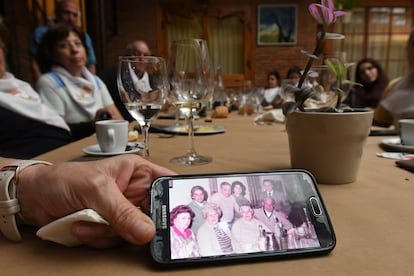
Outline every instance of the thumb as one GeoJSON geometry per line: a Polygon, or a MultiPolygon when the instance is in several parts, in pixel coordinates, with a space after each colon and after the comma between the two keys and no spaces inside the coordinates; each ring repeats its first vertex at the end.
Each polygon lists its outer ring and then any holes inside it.
{"type": "Polygon", "coordinates": [[[112,210],[111,214],[107,217],[108,221],[113,229],[124,239],[134,244],[144,244],[148,242],[152,239],[155,234],[155,226],[151,219],[138,208],[133,205],[128,201],[124,198],[123,202],[118,205],[112,210]]]}

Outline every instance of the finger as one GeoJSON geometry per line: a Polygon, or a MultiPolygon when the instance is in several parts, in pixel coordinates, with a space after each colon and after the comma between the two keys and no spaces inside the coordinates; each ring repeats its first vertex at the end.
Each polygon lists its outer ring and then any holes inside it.
{"type": "Polygon", "coordinates": [[[71,228],[71,232],[73,236],[75,236],[78,240],[84,244],[97,248],[107,248],[116,246],[122,243],[123,240],[118,236],[110,226],[106,225],[99,224],[91,222],[80,221],[72,224],[71,228]]]}
{"type": "Polygon", "coordinates": [[[151,219],[139,209],[137,208],[127,201],[126,201],[122,207],[118,204],[119,208],[117,208],[114,217],[108,217],[109,222],[117,233],[126,240],[134,244],[144,244],[148,242],[152,239],[155,234],[155,226],[151,219]]]}
{"type": "Polygon", "coordinates": [[[103,196],[98,196],[98,202],[95,202],[93,208],[107,220],[117,234],[126,240],[134,244],[143,244],[149,242],[155,234],[155,227],[151,219],[132,204],[122,193],[119,189],[114,189],[116,186],[109,185],[109,190],[101,189],[97,192],[103,196]],[[108,199],[108,193],[110,196],[108,199]]]}

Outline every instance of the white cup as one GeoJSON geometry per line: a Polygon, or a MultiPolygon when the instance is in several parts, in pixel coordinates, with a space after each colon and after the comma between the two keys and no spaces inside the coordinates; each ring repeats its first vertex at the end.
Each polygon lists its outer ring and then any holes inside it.
{"type": "Polygon", "coordinates": [[[405,145],[414,146],[414,119],[402,119],[398,121],[400,134],[401,142],[401,144],[405,145]]]}
{"type": "Polygon", "coordinates": [[[96,134],[99,145],[102,152],[110,153],[113,152],[124,152],[126,148],[128,141],[128,121],[124,120],[102,120],[95,123],[96,130],[96,134]]]}

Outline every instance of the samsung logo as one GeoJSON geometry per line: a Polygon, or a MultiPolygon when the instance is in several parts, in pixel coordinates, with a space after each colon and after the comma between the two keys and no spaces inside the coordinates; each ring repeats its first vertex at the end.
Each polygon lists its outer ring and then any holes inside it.
{"type": "Polygon", "coordinates": [[[167,229],[167,209],[166,205],[162,205],[161,212],[161,228],[163,229],[167,229]]]}

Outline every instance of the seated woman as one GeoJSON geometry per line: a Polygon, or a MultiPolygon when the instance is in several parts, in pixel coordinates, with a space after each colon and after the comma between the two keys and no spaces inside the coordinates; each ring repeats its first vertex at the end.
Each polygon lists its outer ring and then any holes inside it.
{"type": "Polygon", "coordinates": [[[398,119],[414,118],[414,41],[414,27],[411,31],[406,47],[406,52],[408,63],[408,69],[403,77],[392,80],[386,89],[380,102],[374,113],[374,124],[385,127],[393,125],[398,128],[398,119]]]}
{"type": "Polygon", "coordinates": [[[205,223],[201,225],[197,233],[197,238],[199,249],[200,256],[213,256],[215,255],[230,254],[238,251],[237,250],[233,241],[234,239],[229,228],[229,224],[224,221],[219,221],[222,216],[222,211],[218,205],[214,203],[208,203],[203,206],[202,213],[205,220],[205,223]]]}
{"type": "Polygon", "coordinates": [[[295,79],[299,80],[302,74],[302,69],[300,67],[296,66],[293,66],[289,68],[287,74],[286,79],[295,79]]]}
{"type": "Polygon", "coordinates": [[[46,104],[55,109],[64,119],[69,124],[75,140],[91,135],[94,131],[94,127],[95,121],[106,118],[119,119],[124,119],[116,107],[104,83],[96,76],[91,73],[86,67],[86,61],[87,59],[83,34],[77,26],[59,24],[48,30],[43,36],[39,46],[38,57],[37,55],[38,63],[43,74],[39,79],[36,85],[37,90],[46,104]]]}
{"type": "Polygon", "coordinates": [[[379,62],[374,59],[370,58],[364,58],[358,62],[355,72],[355,82],[362,85],[354,85],[351,90],[345,102],[347,104],[352,107],[358,108],[362,108],[366,107],[375,108],[378,104],[380,100],[382,94],[384,90],[388,84],[388,78],[382,67],[379,62]]]}
{"type": "Polygon", "coordinates": [[[276,108],[282,107],[283,101],[280,95],[281,87],[281,79],[280,75],[278,71],[274,70],[274,71],[269,72],[267,78],[267,85],[264,90],[264,94],[263,96],[264,98],[261,104],[267,109],[276,108]]]}
{"type": "Polygon", "coordinates": [[[6,71],[5,53],[6,53],[5,45],[0,39],[0,123],[1,127],[0,136],[0,156],[15,158],[28,159],[59,147],[71,142],[70,129],[63,119],[52,109],[42,103],[39,96],[28,83],[15,78],[12,74],[6,71]]]}
{"type": "Polygon", "coordinates": [[[254,216],[254,212],[250,205],[241,205],[239,212],[242,216],[234,222],[231,232],[242,253],[248,253],[261,251],[265,249],[260,245],[259,234],[262,234],[261,229],[265,232],[273,232],[267,226],[267,225],[259,220],[254,216]]]}
{"type": "Polygon", "coordinates": [[[194,234],[190,228],[192,221],[194,217],[194,213],[191,208],[186,205],[179,205],[170,211],[170,219],[171,229],[170,233],[171,241],[170,247],[171,247],[171,259],[181,258],[198,257],[199,255],[197,242],[194,234]]]}

